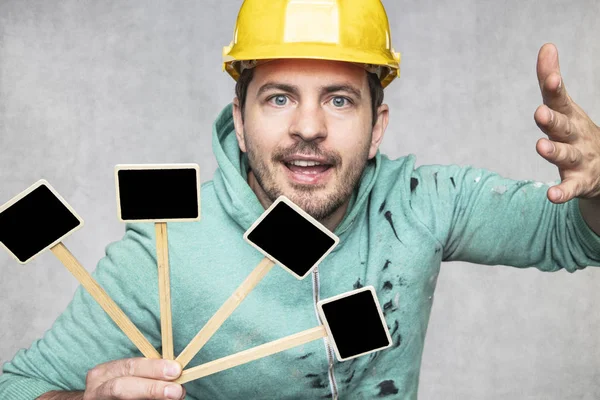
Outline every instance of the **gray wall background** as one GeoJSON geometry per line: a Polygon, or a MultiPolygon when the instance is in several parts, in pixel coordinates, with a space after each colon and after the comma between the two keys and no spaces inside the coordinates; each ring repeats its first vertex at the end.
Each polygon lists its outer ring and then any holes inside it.
{"type": "MultiPolygon", "coordinates": [[[[240,0],[195,0],[103,0],[0,0],[0,205],[42,177],[50,181],[84,219],[87,225],[64,242],[88,270],[94,269],[107,244],[120,238],[124,227],[117,221],[113,169],[117,163],[197,162],[201,165],[202,181],[210,180],[216,165],[211,149],[211,122],[233,95],[234,82],[221,70],[221,48],[230,41],[240,0]]],[[[402,75],[385,93],[391,108],[391,123],[381,150],[393,157],[415,152],[420,163],[468,164],[491,169],[513,178],[549,181],[559,178],[556,169],[536,154],[535,143],[542,135],[532,117],[541,100],[535,70],[537,52],[545,41],[558,45],[564,79],[571,96],[600,124],[600,4],[597,0],[487,1],[384,0],[392,27],[393,46],[403,54],[402,75]]],[[[420,392],[423,399],[600,399],[600,293],[600,272],[591,267],[575,274],[451,263],[442,267],[423,359],[420,392]]],[[[0,251],[0,364],[10,360],[19,348],[27,347],[47,330],[72,297],[77,282],[48,251],[28,266],[18,265],[5,251],[0,251]]]]}

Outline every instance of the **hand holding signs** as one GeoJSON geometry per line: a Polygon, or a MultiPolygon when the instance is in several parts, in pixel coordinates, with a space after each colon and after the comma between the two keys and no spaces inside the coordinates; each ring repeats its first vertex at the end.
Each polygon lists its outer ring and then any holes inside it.
{"type": "Polygon", "coordinates": [[[117,305],[80,264],[61,241],[83,225],[83,221],[57,192],[44,180],[40,180],[4,205],[0,209],[0,242],[20,263],[24,264],[30,261],[40,253],[50,248],[55,255],[78,280],[89,293],[144,355],[149,358],[160,358],[160,355],[117,305]]]}
{"type": "Polygon", "coordinates": [[[326,257],[339,242],[338,238],[317,221],[289,200],[282,196],[276,200],[248,230],[243,236],[248,242],[266,256],[206,324],[176,359],[181,365],[185,367],[223,323],[270,270],[276,262],[298,279],[302,279],[326,257]]]}
{"type": "Polygon", "coordinates": [[[388,348],[393,344],[375,292],[372,286],[362,288],[318,302],[319,313],[325,326],[320,326],[232,355],[183,371],[182,376],[174,382],[182,384],[197,379],[255,360],[328,336],[333,344],[338,361],[343,361],[388,348]]]}

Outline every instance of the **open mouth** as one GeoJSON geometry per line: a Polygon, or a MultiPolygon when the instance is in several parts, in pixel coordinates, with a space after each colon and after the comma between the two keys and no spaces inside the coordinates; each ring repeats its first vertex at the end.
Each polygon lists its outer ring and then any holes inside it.
{"type": "Polygon", "coordinates": [[[291,180],[297,183],[306,184],[310,184],[312,185],[322,183],[330,174],[333,169],[333,165],[325,160],[304,159],[296,158],[291,158],[283,161],[287,171],[286,171],[291,180]]]}

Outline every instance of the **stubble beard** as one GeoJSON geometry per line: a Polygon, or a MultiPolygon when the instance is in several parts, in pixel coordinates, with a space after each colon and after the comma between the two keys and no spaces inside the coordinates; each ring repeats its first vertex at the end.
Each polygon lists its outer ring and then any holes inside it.
{"type": "Polygon", "coordinates": [[[302,154],[326,157],[335,169],[334,176],[338,177],[334,190],[327,191],[328,184],[314,185],[303,185],[294,182],[290,183],[291,190],[286,191],[275,180],[276,173],[270,167],[265,160],[257,155],[261,153],[246,135],[247,154],[250,168],[262,190],[271,202],[275,201],[279,196],[284,195],[318,221],[322,221],[330,216],[348,200],[359,183],[367,163],[369,146],[365,146],[357,157],[349,161],[347,171],[340,176],[343,165],[341,157],[337,152],[325,152],[314,142],[301,141],[289,148],[277,148],[271,158],[271,165],[283,166],[282,160],[287,156],[294,154],[302,154]]]}

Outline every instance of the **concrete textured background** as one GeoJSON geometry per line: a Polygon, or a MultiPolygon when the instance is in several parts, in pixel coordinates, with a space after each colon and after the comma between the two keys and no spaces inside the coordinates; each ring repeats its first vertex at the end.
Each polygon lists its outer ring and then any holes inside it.
{"type": "MultiPolygon", "coordinates": [[[[86,267],[92,270],[109,242],[120,239],[124,228],[116,218],[113,167],[119,163],[199,162],[203,181],[210,180],[217,165],[211,151],[211,124],[214,117],[232,98],[234,83],[220,68],[221,47],[230,41],[240,0],[102,0],[0,0],[0,205],[42,177],[50,181],[85,220],[86,226],[64,242],[86,267]]],[[[533,113],[541,101],[535,70],[537,52],[545,41],[557,44],[567,90],[596,123],[600,123],[600,4],[597,0],[497,1],[471,0],[384,0],[392,27],[393,46],[403,55],[402,76],[385,93],[391,108],[391,123],[381,150],[394,158],[413,152],[420,163],[469,164],[494,170],[510,178],[549,181],[558,178],[557,170],[535,153],[535,143],[542,134],[534,124],[533,113]]],[[[591,267],[573,274],[451,263],[442,267],[427,338],[419,390],[421,399],[600,399],[600,347],[599,272],[591,267]]],[[[0,252],[0,365],[44,333],[70,300],[78,283],[48,251],[26,267],[18,264],[4,251],[0,252]]]]}

